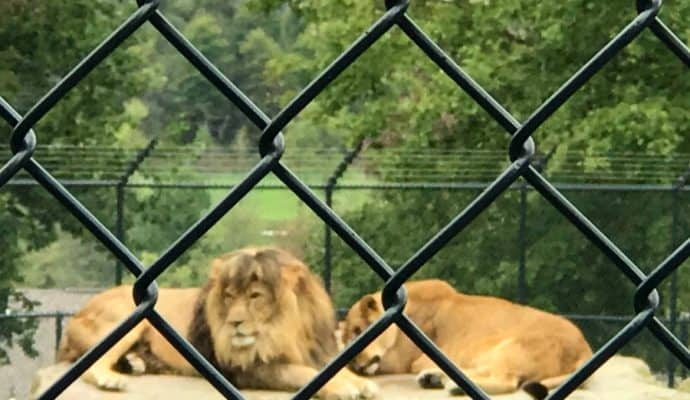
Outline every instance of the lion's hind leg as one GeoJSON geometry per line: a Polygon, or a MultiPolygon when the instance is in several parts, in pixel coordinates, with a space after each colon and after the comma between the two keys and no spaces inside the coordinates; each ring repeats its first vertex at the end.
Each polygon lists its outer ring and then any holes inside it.
{"type": "Polygon", "coordinates": [[[416,381],[421,388],[428,389],[443,389],[443,379],[444,373],[439,368],[427,355],[424,353],[411,363],[411,372],[416,374],[416,381]]]}
{"type": "MultiPolygon", "coordinates": [[[[493,354],[489,356],[502,342],[501,338],[493,336],[480,338],[471,342],[459,342],[451,335],[437,338],[437,343],[445,355],[459,368],[462,373],[476,385],[489,394],[500,394],[513,392],[518,389],[518,379],[484,367],[496,364],[489,358],[493,358],[493,354]],[[478,353],[482,357],[477,357],[478,353]]],[[[442,388],[448,391],[451,396],[464,395],[465,391],[451,379],[430,359],[423,354],[412,363],[413,373],[415,368],[423,368],[417,375],[416,380],[420,387],[432,389],[442,388]]]]}
{"type": "MultiPolygon", "coordinates": [[[[531,349],[538,348],[535,343],[544,346],[549,345],[543,335],[536,335],[517,338],[507,338],[499,340],[488,338],[483,342],[477,353],[472,360],[472,365],[481,368],[470,368],[464,371],[471,380],[490,395],[515,392],[521,389],[534,399],[539,400],[546,398],[550,389],[561,383],[568,376],[562,376],[541,380],[536,377],[544,376],[543,369],[552,370],[557,369],[557,361],[552,353],[545,354],[537,354],[531,349]]],[[[448,380],[445,387],[454,395],[465,394],[454,382],[448,380]]]]}
{"type": "MultiPolygon", "coordinates": [[[[464,370],[463,373],[475,384],[488,394],[502,394],[514,392],[520,387],[520,382],[517,376],[501,376],[483,371],[471,370],[464,370]]],[[[452,380],[444,375],[444,387],[452,396],[465,395],[465,391],[452,380]]]]}
{"type": "MultiPolygon", "coordinates": [[[[462,371],[470,380],[489,394],[500,394],[514,392],[520,387],[520,381],[518,377],[509,375],[502,376],[493,374],[489,371],[473,369],[462,369],[462,371]]],[[[416,380],[420,387],[427,389],[438,389],[445,388],[452,395],[463,395],[466,393],[442,371],[429,360],[435,366],[424,369],[417,374],[416,380]]]]}
{"type": "Polygon", "coordinates": [[[415,379],[417,383],[421,388],[426,389],[440,389],[444,388],[444,374],[441,370],[436,367],[422,370],[417,374],[415,379]]]}

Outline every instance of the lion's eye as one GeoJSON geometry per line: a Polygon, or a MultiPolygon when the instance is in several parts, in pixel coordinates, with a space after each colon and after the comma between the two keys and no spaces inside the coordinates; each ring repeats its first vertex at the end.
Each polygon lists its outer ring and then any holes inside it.
{"type": "Polygon", "coordinates": [[[259,291],[250,293],[250,297],[251,299],[255,299],[261,297],[261,292],[257,292],[259,291]]]}

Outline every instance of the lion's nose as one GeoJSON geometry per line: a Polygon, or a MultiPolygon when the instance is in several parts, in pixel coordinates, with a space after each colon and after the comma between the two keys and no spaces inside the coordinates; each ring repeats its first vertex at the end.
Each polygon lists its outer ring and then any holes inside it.
{"type": "Polygon", "coordinates": [[[233,326],[231,327],[237,328],[241,325],[243,321],[241,320],[229,320],[228,323],[233,326]]]}
{"type": "Polygon", "coordinates": [[[351,366],[354,371],[361,374],[365,374],[367,369],[368,368],[373,365],[380,362],[381,358],[379,355],[375,355],[363,364],[357,364],[354,360],[351,362],[351,366]]]}
{"type": "Polygon", "coordinates": [[[350,364],[351,369],[355,372],[361,374],[364,372],[362,366],[355,361],[352,361],[350,364]]]}

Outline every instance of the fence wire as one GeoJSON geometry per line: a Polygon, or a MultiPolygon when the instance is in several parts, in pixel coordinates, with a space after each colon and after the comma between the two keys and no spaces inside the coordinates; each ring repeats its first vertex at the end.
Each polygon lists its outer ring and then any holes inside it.
{"type": "Polygon", "coordinates": [[[269,118],[176,29],[158,9],[159,0],[138,0],[138,9],[58,83],[22,117],[4,99],[0,98],[0,114],[13,128],[9,144],[14,155],[0,168],[0,187],[22,169],[27,172],[63,205],[137,277],[132,294],[137,308],[98,344],[83,356],[38,398],[47,400],[57,397],[91,365],[130,330],[145,318],[227,399],[244,399],[243,395],[205,359],[154,309],[158,293],[155,279],[267,175],[272,173],[305,203],[369,265],[385,283],[382,290],[385,313],[294,395],[292,399],[307,399],[313,396],[330,378],[390,325],[395,324],[473,399],[488,399],[487,394],[463,374],[403,312],[406,296],[402,285],[446,244],[469,224],[518,178],[522,177],[601,251],[637,287],[633,295],[635,316],[568,379],[549,395],[547,399],[564,399],[624,345],[646,328],[689,369],[690,352],[655,315],[659,304],[657,288],[690,254],[690,239],[681,244],[647,276],[636,265],[531,164],[535,149],[533,135],[542,124],[615,55],[634,40],[644,29],[650,29],[686,66],[690,66],[690,51],[658,17],[661,0],[638,0],[636,17],[600,50],[521,124],[465,72],[419,28],[407,13],[408,0],[385,0],[387,11],[273,118],[269,118]],[[479,196],[399,268],[394,271],[379,255],[303,182],[280,161],[285,149],[281,130],[343,71],[394,26],[399,28],[465,92],[511,135],[508,152],[511,163],[479,196]],[[148,20],[175,48],[233,104],[262,131],[258,148],[261,158],[240,183],[229,192],[217,205],[176,240],[148,269],[33,157],[37,144],[37,135],[31,128],[97,65],[148,20]]]}

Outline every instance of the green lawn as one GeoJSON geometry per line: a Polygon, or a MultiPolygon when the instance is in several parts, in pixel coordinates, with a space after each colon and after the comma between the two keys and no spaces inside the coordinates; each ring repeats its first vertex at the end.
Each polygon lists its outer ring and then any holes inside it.
{"type": "MultiPolygon", "coordinates": [[[[291,191],[287,188],[283,189],[267,188],[263,189],[259,186],[247,194],[238,205],[241,209],[249,211],[263,220],[272,222],[292,220],[300,216],[300,210],[308,210],[307,206],[291,191]]],[[[333,197],[335,212],[343,212],[361,207],[372,194],[370,190],[336,190],[333,197]]],[[[227,194],[227,189],[210,189],[209,194],[214,205],[227,194]]],[[[213,178],[227,182],[238,182],[243,176],[236,174],[230,174],[226,176],[213,178]]],[[[303,176],[304,183],[313,184],[326,181],[325,177],[311,176],[303,176]]],[[[269,185],[282,184],[276,177],[268,175],[261,184],[269,185]]],[[[325,201],[324,189],[313,189],[319,198],[325,201]]],[[[362,182],[363,178],[356,181],[362,182]]]]}

